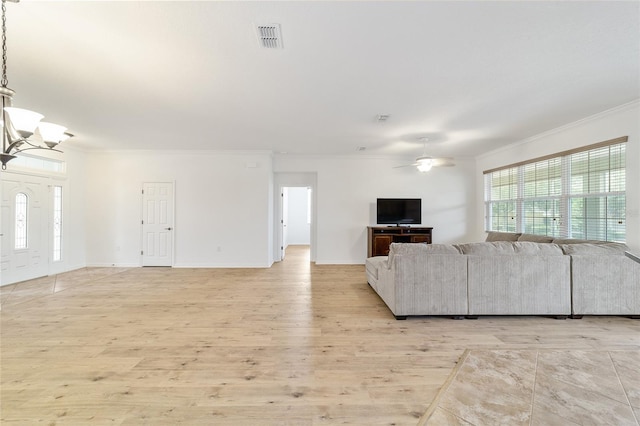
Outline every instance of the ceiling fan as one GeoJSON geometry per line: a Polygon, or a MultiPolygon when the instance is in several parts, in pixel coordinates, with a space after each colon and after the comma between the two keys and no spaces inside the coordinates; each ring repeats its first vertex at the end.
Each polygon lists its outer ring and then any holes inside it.
{"type": "Polygon", "coordinates": [[[428,138],[419,138],[423,143],[423,155],[416,158],[414,163],[393,167],[398,168],[409,167],[413,166],[417,168],[417,170],[424,173],[430,171],[434,167],[447,167],[454,166],[453,160],[450,158],[437,158],[431,157],[426,155],[426,143],[428,142],[428,138]]]}

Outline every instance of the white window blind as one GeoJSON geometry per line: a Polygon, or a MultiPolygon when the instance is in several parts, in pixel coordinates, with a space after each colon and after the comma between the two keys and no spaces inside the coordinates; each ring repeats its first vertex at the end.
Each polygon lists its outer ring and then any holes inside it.
{"type": "Polygon", "coordinates": [[[491,223],[489,229],[494,229],[509,232],[515,232],[517,228],[516,219],[517,179],[518,168],[510,168],[494,172],[487,180],[488,183],[485,194],[488,194],[490,201],[489,206],[491,223]]]}
{"type": "Polygon", "coordinates": [[[625,185],[625,143],[574,154],[571,156],[569,197],[570,201],[570,235],[574,238],[614,241],[625,241],[625,212],[626,208],[625,185]]]}
{"type": "Polygon", "coordinates": [[[519,228],[526,233],[559,237],[562,233],[562,219],[563,215],[562,202],[562,158],[556,157],[521,166],[523,178],[522,217],[524,226],[519,228]]]}
{"type": "Polygon", "coordinates": [[[574,238],[625,242],[626,237],[625,216],[626,203],[625,198],[625,151],[627,136],[577,149],[492,170],[485,171],[485,193],[486,229],[494,231],[517,232],[566,238],[574,238]]]}

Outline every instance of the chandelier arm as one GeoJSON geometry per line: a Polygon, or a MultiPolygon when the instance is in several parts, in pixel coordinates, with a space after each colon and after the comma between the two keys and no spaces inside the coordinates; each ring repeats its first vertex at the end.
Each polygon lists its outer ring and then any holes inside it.
{"type": "MultiPolygon", "coordinates": [[[[8,154],[13,154],[11,151],[15,148],[19,147],[22,143],[26,142],[28,144],[32,146],[36,146],[31,143],[23,139],[21,139],[11,143],[5,148],[4,147],[3,153],[8,154]]],[[[13,152],[20,152],[20,150],[16,150],[13,152]]]]}
{"type": "Polygon", "coordinates": [[[40,150],[55,151],[61,153],[63,153],[63,151],[59,150],[60,149],[46,147],[38,146],[32,144],[28,144],[32,146],[26,148],[20,149],[15,150],[11,155],[25,151],[29,150],[42,149],[40,150]]]}

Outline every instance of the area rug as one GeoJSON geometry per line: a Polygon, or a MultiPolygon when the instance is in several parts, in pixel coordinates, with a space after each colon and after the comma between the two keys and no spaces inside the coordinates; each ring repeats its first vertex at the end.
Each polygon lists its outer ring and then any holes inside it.
{"type": "Polygon", "coordinates": [[[640,425],[640,350],[605,351],[585,350],[467,350],[418,425],[575,425],[640,425]]]}

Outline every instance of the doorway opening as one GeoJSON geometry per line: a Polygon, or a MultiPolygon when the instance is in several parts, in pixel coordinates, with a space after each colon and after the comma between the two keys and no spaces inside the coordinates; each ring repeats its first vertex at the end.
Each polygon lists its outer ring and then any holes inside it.
{"type": "Polygon", "coordinates": [[[309,187],[291,187],[287,186],[282,188],[281,196],[282,202],[282,218],[281,222],[282,248],[282,260],[286,259],[289,253],[294,254],[299,261],[301,256],[305,255],[309,257],[311,241],[311,225],[312,189],[309,187]]]}
{"type": "Polygon", "coordinates": [[[308,246],[308,262],[316,262],[317,240],[317,190],[317,173],[312,172],[304,173],[274,173],[273,212],[273,224],[272,239],[273,243],[272,260],[279,263],[286,258],[286,247],[308,246]],[[304,234],[304,239],[299,236],[304,234]]]}

